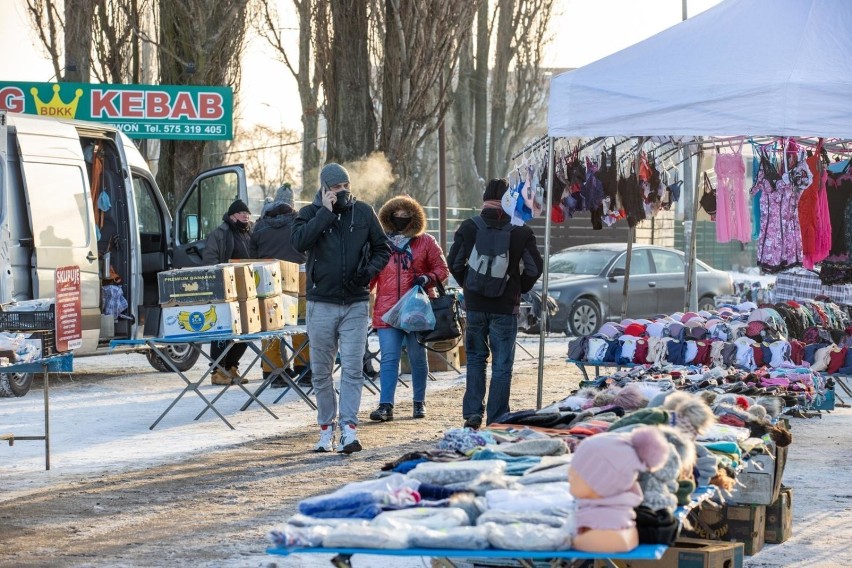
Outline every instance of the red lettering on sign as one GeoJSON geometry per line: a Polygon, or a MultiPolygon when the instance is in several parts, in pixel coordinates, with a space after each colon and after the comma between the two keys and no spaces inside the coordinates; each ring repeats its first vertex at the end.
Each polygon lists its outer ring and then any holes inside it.
{"type": "Polygon", "coordinates": [[[209,120],[221,119],[224,115],[223,102],[222,96],[217,93],[200,93],[199,98],[199,118],[209,120]]]}
{"type": "Polygon", "coordinates": [[[151,91],[146,93],[146,112],[147,118],[153,118],[160,119],[167,118],[170,110],[169,105],[169,98],[168,93],[159,91],[151,91]]]}
{"type": "Polygon", "coordinates": [[[24,112],[25,108],[24,92],[19,88],[10,86],[0,89],[0,110],[6,110],[12,112],[24,112]]]}
{"type": "Polygon", "coordinates": [[[183,118],[196,119],[198,118],[198,114],[191,96],[188,92],[180,92],[176,97],[172,112],[171,118],[183,118]]]}
{"type": "Polygon", "coordinates": [[[139,91],[122,91],[120,96],[121,104],[121,116],[125,118],[144,118],[143,109],[143,94],[139,91]]]}
{"type": "Polygon", "coordinates": [[[92,118],[119,118],[119,112],[115,105],[115,100],[119,94],[117,91],[104,91],[93,89],[91,92],[91,114],[92,118]]]}

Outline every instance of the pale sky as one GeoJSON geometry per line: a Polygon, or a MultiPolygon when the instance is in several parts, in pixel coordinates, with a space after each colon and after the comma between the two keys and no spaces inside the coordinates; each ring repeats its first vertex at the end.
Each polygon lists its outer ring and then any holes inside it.
{"type": "MultiPolygon", "coordinates": [[[[553,38],[545,64],[555,67],[580,67],[638,42],[680,22],[682,13],[682,0],[556,0],[557,11],[561,13],[553,22],[553,38]]],[[[282,63],[278,63],[263,40],[256,38],[250,40],[243,63],[241,116],[249,123],[263,123],[271,127],[283,126],[299,131],[301,113],[294,79],[282,63]]],[[[45,82],[53,80],[53,70],[28,22],[24,9],[25,0],[0,0],[0,80],[45,82]]],[[[721,0],[687,0],[689,17],[693,16],[716,4],[721,0]]],[[[290,7],[290,2],[281,0],[282,6],[290,7]]]]}

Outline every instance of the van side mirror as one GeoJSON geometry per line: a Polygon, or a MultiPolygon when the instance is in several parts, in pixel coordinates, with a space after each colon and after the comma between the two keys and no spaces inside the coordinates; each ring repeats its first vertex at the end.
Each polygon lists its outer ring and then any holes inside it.
{"type": "Polygon", "coordinates": [[[617,277],[621,276],[625,276],[626,272],[624,268],[614,268],[610,271],[609,276],[609,278],[613,280],[617,277]]]}
{"type": "Polygon", "coordinates": [[[187,214],[184,218],[184,241],[188,243],[199,240],[199,220],[197,214],[187,214]]]}

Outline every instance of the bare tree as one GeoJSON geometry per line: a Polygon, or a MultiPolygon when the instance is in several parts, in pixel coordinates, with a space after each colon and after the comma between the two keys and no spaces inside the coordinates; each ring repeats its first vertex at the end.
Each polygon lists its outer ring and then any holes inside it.
{"type": "Polygon", "coordinates": [[[299,134],[289,129],[275,129],[262,125],[256,125],[246,132],[238,130],[235,135],[232,147],[226,154],[228,162],[244,163],[248,182],[262,187],[264,197],[273,197],[277,188],[284,182],[291,181],[297,177],[296,165],[298,161],[296,157],[299,144],[299,134]]]}
{"type": "Polygon", "coordinates": [[[92,64],[93,72],[98,81],[108,83],[142,83],[142,61],[141,52],[143,42],[150,41],[146,34],[140,33],[143,28],[142,19],[154,9],[153,0],[90,0],[95,12],[91,26],[94,31],[93,45],[95,58],[92,64]]]}
{"type": "Polygon", "coordinates": [[[459,57],[458,76],[452,110],[450,114],[452,126],[451,135],[448,140],[453,159],[451,165],[456,187],[457,204],[463,206],[475,206],[480,202],[483,186],[478,171],[484,171],[478,168],[475,160],[476,148],[481,145],[484,151],[486,137],[475,138],[473,132],[473,114],[476,77],[471,39],[469,35],[463,42],[459,57]]]}
{"type": "Polygon", "coordinates": [[[293,55],[280,25],[280,17],[270,0],[260,0],[258,5],[260,33],[276,51],[279,57],[296,80],[302,112],[302,147],[301,154],[303,187],[318,187],[318,176],[320,156],[318,141],[320,74],[315,64],[315,54],[314,43],[317,39],[314,22],[319,2],[315,0],[292,0],[298,19],[298,52],[293,55]]]}
{"type": "MultiPolygon", "coordinates": [[[[158,0],[160,29],[159,44],[161,84],[178,85],[212,85],[231,86],[237,94],[239,90],[240,64],[247,24],[247,0],[185,0],[181,2],[170,0],[158,0]]],[[[199,171],[221,164],[221,144],[205,141],[183,141],[165,140],[162,144],[159,165],[158,182],[170,204],[175,205],[186,190],[191,180],[199,171]]]]}
{"type": "Polygon", "coordinates": [[[54,77],[60,81],[64,80],[65,63],[61,63],[64,52],[63,47],[65,32],[64,16],[60,12],[56,0],[26,0],[27,12],[35,30],[52,63],[54,71],[54,77]]]}

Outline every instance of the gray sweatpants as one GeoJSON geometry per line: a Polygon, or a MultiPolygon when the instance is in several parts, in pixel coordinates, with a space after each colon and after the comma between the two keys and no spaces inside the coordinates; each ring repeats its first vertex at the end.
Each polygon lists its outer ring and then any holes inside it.
{"type": "Polygon", "coordinates": [[[308,301],[306,322],[310,346],[312,385],[315,390],[319,426],[333,424],[339,412],[339,423],[341,427],[346,424],[357,425],[364,378],[363,373],[363,361],[369,324],[367,301],[345,305],[308,301]],[[332,374],[338,349],[342,367],[338,401],[334,388],[332,374]]]}

